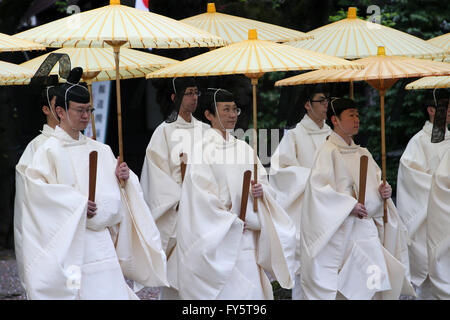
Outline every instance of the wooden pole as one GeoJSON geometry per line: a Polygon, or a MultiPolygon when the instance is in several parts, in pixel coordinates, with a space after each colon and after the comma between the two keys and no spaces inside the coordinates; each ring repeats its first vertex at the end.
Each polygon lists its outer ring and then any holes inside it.
{"type": "Polygon", "coordinates": [[[95,202],[96,182],[97,170],[97,166],[98,152],[96,151],[92,151],[89,155],[89,200],[95,202]]]}
{"type": "MultiPolygon", "coordinates": [[[[384,106],[385,90],[380,90],[381,113],[381,136],[382,158],[382,172],[383,184],[386,184],[386,153],[385,132],[385,123],[384,106]]],[[[383,208],[384,211],[383,220],[385,224],[388,222],[387,215],[387,203],[386,199],[384,199],[383,208]]]]}
{"type": "MultiPolygon", "coordinates": [[[[258,164],[257,149],[257,104],[256,87],[258,82],[258,78],[251,78],[251,81],[253,92],[253,138],[254,170],[254,183],[256,184],[258,181],[258,177],[257,168],[258,164]]],[[[258,212],[258,205],[257,198],[253,198],[253,204],[254,212],[258,212]]]]}
{"type": "Polygon", "coordinates": [[[368,160],[368,156],[364,155],[360,157],[360,170],[359,191],[358,202],[364,205],[365,201],[366,185],[367,178],[368,160]]]}
{"type": "MultiPolygon", "coordinates": [[[[120,61],[120,47],[127,42],[125,41],[104,41],[108,44],[113,47],[115,59],[116,79],[116,94],[117,106],[118,128],[118,133],[119,155],[119,162],[122,163],[123,161],[123,145],[122,122],[121,101],[120,78],[120,73],[119,69],[120,61]]],[[[125,181],[120,180],[120,186],[123,188],[125,185],[125,181]]]]}
{"type": "Polygon", "coordinates": [[[245,222],[247,205],[248,199],[249,189],[251,177],[251,172],[252,171],[248,170],[244,172],[243,179],[242,195],[241,200],[240,214],[239,217],[241,220],[245,222]]]}
{"type": "Polygon", "coordinates": [[[123,162],[123,144],[122,123],[121,98],[120,81],[119,63],[120,59],[120,46],[114,46],[115,65],[116,67],[116,84],[117,106],[118,127],[118,131],[119,155],[120,162],[123,162]]]}

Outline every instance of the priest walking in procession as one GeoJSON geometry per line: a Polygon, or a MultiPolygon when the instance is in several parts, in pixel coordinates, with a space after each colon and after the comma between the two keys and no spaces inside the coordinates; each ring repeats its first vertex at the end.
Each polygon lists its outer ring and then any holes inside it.
{"type": "Polygon", "coordinates": [[[184,163],[190,162],[192,157],[192,146],[197,139],[201,139],[203,133],[209,126],[193,117],[192,113],[196,110],[200,93],[198,86],[194,78],[173,78],[171,82],[173,90],[171,97],[173,110],[168,119],[157,127],[153,134],[147,147],[140,181],[145,199],[151,211],[161,236],[162,246],[167,256],[168,262],[168,278],[171,288],[163,287],[161,291],[161,298],[170,300],[179,299],[176,287],[176,258],[173,254],[176,243],[176,228],[179,210],[178,206],[180,198],[182,183],[181,161],[180,154],[185,153],[184,163]]]}
{"type": "Polygon", "coordinates": [[[449,99],[439,99],[435,101],[434,96],[441,94],[440,90],[432,93],[430,99],[426,100],[425,108],[428,119],[421,130],[411,138],[400,160],[397,185],[397,206],[399,214],[408,231],[410,242],[408,247],[410,263],[411,279],[419,298],[424,300],[435,299],[431,291],[431,285],[428,266],[439,262],[428,258],[427,248],[428,206],[433,174],[438,167],[446,151],[450,149],[450,134],[447,127],[450,122],[450,108],[447,109],[444,140],[438,143],[431,143],[433,125],[436,113],[437,102],[443,100],[448,104],[449,99]]]}
{"type": "MultiPolygon", "coordinates": [[[[331,132],[330,127],[325,123],[329,100],[329,95],[325,86],[319,84],[307,89],[306,99],[303,106],[306,111],[306,113],[300,122],[292,129],[286,132],[276,150],[271,158],[271,166],[270,170],[269,181],[276,193],[276,199],[289,215],[296,227],[296,240],[297,244],[296,253],[296,260],[300,260],[299,246],[300,240],[300,212],[307,180],[309,176],[314,160],[317,149],[324,143],[331,132]]],[[[292,291],[292,300],[301,300],[300,273],[299,268],[296,272],[295,286],[292,291]]]]}
{"type": "MultiPolygon", "coordinates": [[[[45,116],[46,121],[40,134],[33,139],[26,147],[16,167],[15,182],[16,186],[14,210],[14,236],[15,254],[18,266],[23,267],[22,258],[22,236],[20,227],[22,214],[22,207],[24,203],[24,178],[26,169],[31,163],[34,155],[37,150],[54,132],[55,127],[58,125],[59,121],[55,112],[55,108],[56,94],[55,96],[56,86],[47,86],[41,93],[40,105],[45,116]]],[[[25,287],[24,279],[23,275],[25,271],[19,267],[18,272],[19,278],[23,287],[25,287]]]]}
{"type": "Polygon", "coordinates": [[[287,214],[274,199],[274,192],[268,183],[266,171],[258,159],[258,182],[251,181],[251,191],[243,200],[243,175],[246,170],[253,170],[253,149],[244,141],[235,138],[229,133],[234,130],[240,110],[237,106],[231,93],[223,89],[210,89],[204,114],[212,127],[194,147],[194,156],[187,169],[180,200],[180,213],[177,225],[177,244],[176,248],[178,263],[178,289],[182,299],[238,300],[251,299],[274,299],[271,284],[265,272],[269,272],[280,284],[283,288],[292,288],[294,281],[294,272],[297,268],[294,257],[295,251],[295,226],[287,214]],[[244,222],[240,218],[242,200],[247,201],[244,222]],[[258,210],[254,210],[253,199],[257,200],[258,210]]]}
{"type": "Polygon", "coordinates": [[[305,299],[398,299],[401,294],[415,295],[408,279],[408,259],[406,229],[401,222],[391,198],[391,185],[382,183],[380,169],[368,151],[354,143],[353,138],[358,132],[360,123],[357,105],[352,99],[335,98],[330,101],[328,115],[333,131],[327,140],[319,149],[306,186],[302,210],[300,235],[301,279],[302,293],[305,299]],[[359,191],[360,159],[363,154],[368,157],[367,180],[364,203],[358,203],[359,191]],[[387,224],[383,224],[383,201],[387,201],[387,224]]]}
{"type": "Polygon", "coordinates": [[[450,148],[448,148],[435,172],[433,173],[428,204],[427,229],[426,231],[427,235],[428,272],[430,281],[430,292],[433,299],[446,300],[450,300],[450,240],[449,236],[450,222],[450,148]]]}
{"type": "Polygon", "coordinates": [[[55,110],[60,122],[53,134],[36,152],[31,163],[25,171],[24,198],[21,221],[17,227],[22,234],[21,267],[28,299],[137,299],[136,295],[127,285],[125,277],[146,286],[168,285],[166,277],[166,257],[162,249],[159,233],[143,197],[137,176],[129,170],[126,164],[115,158],[109,146],[84,136],[80,131],[86,129],[93,109],[89,102],[90,96],[87,87],[79,82],[82,72],[82,68],[74,68],[66,83],[58,86],[56,93],[55,110]],[[95,201],[88,198],[90,186],[89,160],[91,151],[98,151],[95,201]]]}

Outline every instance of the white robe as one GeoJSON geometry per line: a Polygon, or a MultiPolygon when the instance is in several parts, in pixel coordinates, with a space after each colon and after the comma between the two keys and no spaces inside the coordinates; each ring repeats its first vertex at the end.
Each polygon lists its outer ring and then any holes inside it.
{"type": "Polygon", "coordinates": [[[195,141],[201,140],[204,131],[210,126],[192,117],[191,122],[187,122],[179,115],[177,119],[174,123],[163,122],[155,130],[148,145],[141,174],[140,183],[142,187],[144,198],[148,205],[151,211],[157,227],[160,233],[162,246],[165,251],[167,258],[168,278],[171,288],[163,288],[161,299],[179,299],[176,291],[172,288],[176,288],[176,278],[177,260],[174,254],[174,249],[176,245],[176,229],[178,214],[178,204],[180,199],[182,179],[179,153],[186,153],[188,164],[192,159],[192,147],[195,141]]]}
{"type": "Polygon", "coordinates": [[[339,294],[348,299],[371,299],[378,292],[377,298],[390,299],[398,299],[402,290],[407,294],[415,295],[413,290],[407,279],[407,269],[408,263],[406,229],[401,222],[391,199],[388,200],[388,223],[383,229],[383,202],[378,190],[381,180],[380,170],[367,149],[356,146],[352,140],[351,147],[338,135],[334,131],[319,150],[306,187],[301,220],[301,280],[304,299],[335,299],[339,294]],[[367,179],[365,205],[370,218],[361,219],[349,214],[357,202],[356,197],[359,191],[359,164],[361,155],[368,155],[369,161],[367,179]],[[380,240],[380,239],[384,239],[384,247],[380,240]]]}
{"type": "Polygon", "coordinates": [[[204,140],[195,146],[196,152],[193,164],[188,165],[181,196],[179,222],[177,226],[177,245],[175,249],[178,260],[178,289],[182,299],[273,299],[272,288],[264,270],[272,274],[282,287],[292,289],[296,264],[294,257],[295,251],[295,227],[289,217],[274,199],[273,191],[268,183],[264,167],[258,162],[258,181],[263,185],[264,195],[258,201],[258,213],[253,213],[253,198],[249,195],[246,217],[247,229],[243,232],[244,223],[238,218],[240,209],[243,173],[247,170],[253,170],[253,150],[248,144],[231,136],[227,142],[215,129],[209,129],[204,140]]]}
{"type": "Polygon", "coordinates": [[[429,275],[431,283],[431,292],[435,298],[449,300],[450,298],[450,149],[447,150],[434,174],[433,174],[428,206],[427,229],[427,249],[429,260],[429,275]]]}
{"type": "Polygon", "coordinates": [[[421,131],[411,138],[400,160],[397,185],[397,206],[399,215],[407,228],[410,239],[409,252],[411,275],[411,280],[416,286],[420,286],[424,282],[428,275],[428,260],[426,239],[428,198],[431,186],[432,175],[437,168],[443,155],[450,147],[450,133],[446,130],[445,140],[439,143],[431,143],[432,123],[427,121],[421,131]]]}
{"type": "Polygon", "coordinates": [[[26,147],[16,167],[15,182],[16,188],[14,206],[14,235],[15,253],[18,269],[19,278],[23,287],[25,288],[23,273],[22,250],[22,236],[20,227],[22,214],[22,207],[24,204],[24,179],[25,171],[30,164],[36,151],[53,133],[55,130],[46,124],[44,124],[40,135],[34,138],[26,147]]]}
{"type": "MultiPolygon", "coordinates": [[[[315,156],[317,149],[324,143],[331,132],[330,128],[326,123],[321,130],[314,121],[306,114],[302,120],[297,124],[295,128],[288,131],[283,138],[271,158],[271,166],[270,170],[269,181],[276,193],[276,199],[294,222],[296,229],[296,238],[297,242],[296,255],[296,259],[300,259],[299,245],[300,239],[300,212],[306,184],[315,156]]],[[[297,270],[298,275],[300,270],[297,270]]]]}
{"type": "Polygon", "coordinates": [[[180,197],[181,189],[181,180],[180,153],[187,153],[188,164],[192,157],[192,146],[196,140],[201,140],[203,132],[210,126],[197,120],[193,116],[190,123],[185,121],[180,115],[174,123],[163,122],[157,127],[152,136],[147,148],[140,180],[145,199],[151,211],[161,236],[162,247],[168,255],[176,243],[176,237],[175,233],[177,217],[177,208],[180,197]]]}
{"type": "Polygon", "coordinates": [[[18,227],[22,235],[21,261],[27,295],[29,299],[138,299],[127,285],[124,276],[139,283],[149,286],[167,285],[166,272],[166,258],[160,242],[159,233],[143,198],[137,176],[131,172],[124,189],[120,189],[115,173],[116,159],[108,146],[88,138],[80,133],[79,140],[73,140],[62,128],[56,127],[54,134],[37,150],[30,165],[25,172],[24,196],[22,210],[22,218],[18,227]],[[98,161],[96,194],[97,214],[92,219],[87,219],[87,208],[89,176],[89,153],[94,150],[98,151],[98,161]]]}

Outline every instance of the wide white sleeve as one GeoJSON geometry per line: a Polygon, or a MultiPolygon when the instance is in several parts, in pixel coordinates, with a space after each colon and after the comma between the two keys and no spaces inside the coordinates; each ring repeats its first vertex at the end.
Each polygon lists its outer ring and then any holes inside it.
{"type": "Polygon", "coordinates": [[[429,197],[427,227],[427,248],[429,259],[429,275],[437,298],[446,300],[450,299],[450,204],[450,151],[447,151],[440,163],[432,178],[431,188],[429,197]]]}
{"type": "Polygon", "coordinates": [[[161,245],[160,234],[156,226],[152,216],[150,210],[144,200],[138,178],[130,169],[130,177],[126,183],[125,188],[121,188],[122,208],[121,206],[122,219],[118,227],[115,244],[116,248],[116,252],[123,272],[126,277],[148,287],[163,286],[168,286],[166,266],[166,256],[161,245]]]}
{"type": "Polygon", "coordinates": [[[147,148],[141,175],[140,182],[144,198],[150,209],[161,235],[162,246],[166,250],[170,238],[173,234],[175,228],[177,217],[177,213],[176,208],[179,202],[181,190],[180,181],[176,181],[173,176],[169,165],[170,159],[170,151],[162,125],[160,126],[155,131],[147,148]]]}
{"type": "Polygon", "coordinates": [[[25,170],[25,181],[21,191],[26,194],[20,223],[17,227],[21,230],[22,238],[22,266],[28,299],[74,299],[78,297],[77,275],[81,276],[80,269],[83,262],[84,238],[87,204],[87,197],[76,190],[71,184],[75,182],[67,165],[71,165],[68,158],[64,160],[64,152],[55,156],[54,152],[59,152],[43,146],[36,152],[31,165],[25,170]]]}
{"type": "Polygon", "coordinates": [[[330,143],[325,143],[319,150],[308,181],[306,186],[303,207],[302,205],[301,228],[302,246],[301,251],[306,250],[307,255],[314,258],[328,242],[344,221],[348,216],[358,201],[351,196],[352,192],[353,182],[351,176],[348,172],[344,161],[337,150],[332,148],[330,143]]]}
{"type": "Polygon", "coordinates": [[[179,212],[179,222],[177,226],[177,247],[176,245],[178,264],[178,289],[182,299],[215,299],[229,279],[239,253],[244,225],[237,215],[227,210],[219,195],[219,188],[209,165],[205,164],[193,164],[188,166],[182,190],[179,212]]]}
{"type": "MultiPolygon", "coordinates": [[[[261,228],[257,249],[258,264],[273,275],[282,287],[288,289],[293,288],[295,273],[299,267],[299,262],[295,259],[296,243],[296,228],[292,220],[285,211],[275,199],[271,190],[271,186],[267,183],[267,179],[259,179],[263,185],[264,195],[258,201],[258,212],[261,228]]],[[[260,172],[265,169],[260,165],[260,172]]]]}
{"type": "Polygon", "coordinates": [[[310,173],[310,169],[302,165],[298,158],[298,152],[309,152],[306,150],[298,150],[293,130],[289,130],[281,141],[276,150],[271,158],[271,167],[269,173],[269,181],[276,193],[276,199],[285,210],[287,211],[291,218],[300,214],[298,208],[305,189],[306,183],[310,173]]]}
{"type": "Polygon", "coordinates": [[[427,217],[427,213],[428,197],[431,184],[431,175],[427,166],[426,156],[423,149],[420,145],[420,141],[417,139],[410,141],[400,160],[397,183],[397,206],[399,215],[406,226],[410,237],[412,237],[427,217]]]}

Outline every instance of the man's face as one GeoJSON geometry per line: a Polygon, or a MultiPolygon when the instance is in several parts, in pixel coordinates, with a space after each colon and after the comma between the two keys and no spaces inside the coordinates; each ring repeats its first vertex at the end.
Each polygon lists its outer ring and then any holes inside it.
{"type": "Polygon", "coordinates": [[[216,102],[218,115],[217,114],[210,119],[212,128],[223,130],[223,129],[220,123],[221,122],[223,126],[226,130],[234,130],[238,117],[239,112],[240,114],[240,109],[236,106],[235,102],[216,102]],[[220,121],[218,120],[220,116],[220,121]]]}
{"type": "Polygon", "coordinates": [[[65,115],[61,118],[61,122],[65,121],[64,122],[72,128],[79,131],[85,130],[89,123],[91,115],[92,109],[90,103],[86,103],[86,104],[69,101],[68,113],[70,120],[68,118],[66,113],[63,114],[65,115]]]}
{"type": "Polygon", "coordinates": [[[316,93],[311,100],[309,100],[305,106],[305,107],[309,113],[310,117],[314,118],[316,120],[324,121],[327,117],[327,112],[329,100],[325,94],[323,93],[316,93]]]}
{"type": "Polygon", "coordinates": [[[180,107],[180,111],[188,112],[192,113],[195,112],[196,108],[197,108],[199,92],[197,87],[193,86],[195,87],[187,87],[184,94],[180,107]]]}
{"type": "Polygon", "coordinates": [[[334,116],[335,121],[340,121],[340,125],[336,122],[333,123],[335,131],[336,130],[343,130],[345,135],[353,136],[357,134],[359,130],[359,113],[357,109],[345,109],[341,114],[338,120],[334,116]]]}

